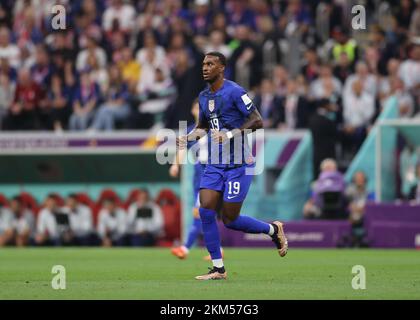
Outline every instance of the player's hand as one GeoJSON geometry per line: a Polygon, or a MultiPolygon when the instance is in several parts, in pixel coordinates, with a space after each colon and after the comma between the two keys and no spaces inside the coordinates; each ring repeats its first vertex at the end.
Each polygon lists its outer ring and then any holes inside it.
{"type": "Polygon", "coordinates": [[[182,135],[182,136],[177,137],[176,141],[177,145],[178,148],[181,149],[181,150],[186,148],[187,146],[187,137],[186,135],[182,135]]]}
{"type": "Polygon", "coordinates": [[[222,131],[214,130],[216,129],[211,129],[211,137],[213,142],[221,144],[228,140],[229,140],[226,134],[226,132],[222,131]]]}
{"type": "Polygon", "coordinates": [[[177,178],[179,175],[179,166],[180,165],[175,164],[171,165],[171,166],[169,170],[169,175],[173,178],[177,178]]]}

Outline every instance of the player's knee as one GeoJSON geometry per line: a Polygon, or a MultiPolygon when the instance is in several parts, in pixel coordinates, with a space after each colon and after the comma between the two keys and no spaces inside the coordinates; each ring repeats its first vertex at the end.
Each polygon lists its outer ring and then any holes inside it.
{"type": "Polygon", "coordinates": [[[201,208],[208,210],[215,210],[213,202],[209,200],[204,200],[206,199],[202,200],[200,199],[201,204],[200,207],[201,208]]]}

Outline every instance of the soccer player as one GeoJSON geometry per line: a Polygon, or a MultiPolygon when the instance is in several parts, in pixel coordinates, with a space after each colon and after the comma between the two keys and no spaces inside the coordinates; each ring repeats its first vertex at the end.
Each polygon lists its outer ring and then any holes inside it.
{"type": "MultiPolygon", "coordinates": [[[[207,148],[201,148],[201,152],[198,157],[194,166],[193,185],[193,193],[195,197],[195,202],[193,210],[193,222],[189,230],[187,239],[183,245],[171,249],[172,254],[181,259],[185,259],[198,236],[202,234],[202,225],[199,213],[199,194],[201,177],[205,167],[205,163],[207,162],[207,148]]],[[[182,149],[177,152],[174,162],[169,169],[169,173],[171,177],[175,178],[179,176],[180,166],[186,155],[186,150],[182,149]]],[[[198,122],[199,112],[199,106],[198,99],[196,99],[192,106],[191,112],[195,120],[195,124],[188,127],[187,130],[189,132],[194,129],[198,122]]],[[[190,141],[187,145],[187,149],[190,149],[197,141],[190,141]]],[[[203,145],[207,145],[207,139],[203,138],[199,143],[203,145]]],[[[211,260],[211,256],[206,256],[204,260],[211,260]]]]}
{"type": "Polygon", "coordinates": [[[182,149],[186,146],[187,142],[196,140],[206,135],[210,135],[212,142],[209,148],[209,160],[201,179],[200,190],[200,214],[205,242],[212,259],[213,267],[208,274],[197,276],[196,280],[210,280],[227,279],[227,274],[224,265],[220,248],[220,237],[216,221],[217,211],[221,202],[223,221],[226,227],[235,230],[257,234],[261,233],[270,235],[278,250],[280,256],[284,258],[288,249],[288,243],[283,228],[283,223],[276,221],[271,224],[240,214],[241,207],[248,191],[253,177],[249,172],[255,165],[252,155],[247,152],[247,138],[243,131],[256,130],[262,128],[262,118],[244,89],[234,82],[224,79],[224,72],[226,65],[226,59],[224,55],[218,52],[212,52],[205,55],[202,67],[204,80],[209,84],[208,88],[201,92],[199,96],[200,111],[198,124],[190,133],[178,137],[177,146],[182,149]],[[241,142],[239,151],[237,141],[241,142]],[[238,151],[241,156],[238,162],[238,151]]]}

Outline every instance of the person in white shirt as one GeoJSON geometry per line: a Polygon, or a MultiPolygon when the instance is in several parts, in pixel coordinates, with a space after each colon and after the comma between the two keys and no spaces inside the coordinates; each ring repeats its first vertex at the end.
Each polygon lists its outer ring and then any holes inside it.
{"type": "Polygon", "coordinates": [[[375,100],[373,96],[363,89],[363,82],[360,80],[356,80],[352,85],[352,90],[344,92],[343,99],[343,118],[344,122],[343,133],[343,147],[353,153],[359,148],[366,136],[367,130],[374,115],[375,111],[375,100]]]}
{"type": "Polygon", "coordinates": [[[92,244],[93,222],[91,209],[88,207],[79,203],[75,194],[70,194],[66,200],[66,206],[61,210],[65,213],[69,215],[70,229],[74,238],[74,244],[86,246],[92,244]]]}
{"type": "Polygon", "coordinates": [[[364,91],[373,96],[377,95],[378,89],[378,81],[377,77],[369,72],[368,65],[363,61],[359,61],[356,65],[356,72],[347,78],[344,87],[344,94],[351,92],[353,87],[354,82],[361,81],[363,85],[363,91],[364,91]]]}
{"type": "Polygon", "coordinates": [[[78,72],[85,70],[89,67],[89,56],[93,54],[96,58],[98,68],[105,68],[107,63],[107,59],[105,50],[98,46],[96,41],[94,38],[90,37],[87,42],[86,48],[78,53],[76,61],[76,68],[78,72]]]}
{"type": "Polygon", "coordinates": [[[68,214],[62,211],[57,204],[56,196],[53,194],[49,194],[46,199],[44,208],[39,213],[37,224],[37,234],[35,238],[36,245],[54,245],[58,246],[63,244],[66,245],[72,244],[73,237],[70,228],[70,223],[68,214]]]}
{"type": "Polygon", "coordinates": [[[124,4],[122,0],[112,0],[111,5],[105,11],[103,15],[103,27],[106,32],[112,31],[113,27],[114,27],[116,22],[118,23],[119,29],[125,32],[129,32],[134,29],[136,18],[136,12],[133,6],[129,4],[124,4]]]}
{"type": "Polygon", "coordinates": [[[99,214],[97,231],[100,238],[103,246],[107,247],[124,245],[126,243],[127,221],[127,214],[122,208],[118,208],[116,204],[114,199],[109,198],[105,200],[102,208],[99,214]]]}
{"type": "Polygon", "coordinates": [[[340,81],[335,77],[333,75],[331,65],[325,64],[320,67],[319,77],[311,83],[309,95],[312,99],[317,100],[324,98],[337,101],[342,92],[342,86],[340,81]]]}
{"type": "Polygon", "coordinates": [[[160,207],[151,200],[148,190],[141,190],[137,196],[136,201],[129,207],[128,214],[128,225],[131,232],[131,246],[151,246],[155,245],[158,238],[163,233],[163,216],[160,207]]]}
{"type": "Polygon", "coordinates": [[[399,77],[403,80],[405,88],[410,91],[414,92],[420,89],[420,44],[415,44],[410,51],[410,59],[403,61],[400,65],[398,73],[399,77]]]}
{"type": "Polygon", "coordinates": [[[225,43],[225,37],[224,33],[219,30],[212,30],[210,34],[209,40],[205,47],[205,51],[204,53],[217,51],[220,52],[225,55],[226,58],[229,58],[231,56],[232,52],[231,48],[227,45],[225,43]]]}
{"type": "Polygon", "coordinates": [[[13,239],[13,222],[14,218],[12,213],[10,209],[6,207],[0,205],[0,247],[2,247],[11,244],[13,239]]]}
{"type": "Polygon", "coordinates": [[[20,196],[16,196],[11,199],[10,204],[10,209],[14,216],[13,223],[14,239],[14,243],[19,247],[27,246],[32,242],[35,235],[35,220],[34,213],[30,210],[25,207],[23,202],[20,196]]]}
{"type": "Polygon", "coordinates": [[[10,30],[6,27],[1,27],[0,30],[0,59],[4,58],[8,60],[9,64],[14,68],[16,68],[20,67],[21,60],[20,62],[21,55],[20,50],[16,45],[10,43],[10,30]]]}

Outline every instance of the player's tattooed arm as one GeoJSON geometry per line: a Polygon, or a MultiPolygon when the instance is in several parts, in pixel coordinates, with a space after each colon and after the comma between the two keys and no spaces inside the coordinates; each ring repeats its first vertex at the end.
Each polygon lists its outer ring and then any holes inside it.
{"type": "Polygon", "coordinates": [[[255,108],[253,112],[252,112],[244,123],[241,128],[232,130],[234,135],[241,133],[245,130],[250,130],[255,131],[255,130],[263,128],[263,121],[262,117],[257,109],[255,108]]]}
{"type": "Polygon", "coordinates": [[[177,146],[181,149],[185,149],[188,141],[195,141],[200,139],[206,135],[208,135],[207,134],[209,130],[209,126],[207,122],[202,120],[199,120],[199,122],[196,126],[191,132],[186,135],[182,135],[177,138],[177,146]]]}
{"type": "Polygon", "coordinates": [[[263,128],[263,121],[261,116],[257,109],[254,110],[249,116],[241,127],[233,129],[229,132],[224,131],[212,130],[211,131],[212,140],[219,143],[223,143],[228,140],[236,136],[241,135],[244,130],[250,130],[255,131],[255,130],[263,128]]]}

